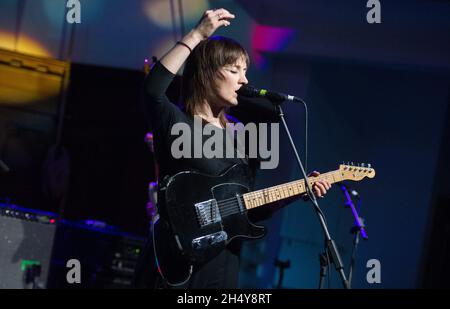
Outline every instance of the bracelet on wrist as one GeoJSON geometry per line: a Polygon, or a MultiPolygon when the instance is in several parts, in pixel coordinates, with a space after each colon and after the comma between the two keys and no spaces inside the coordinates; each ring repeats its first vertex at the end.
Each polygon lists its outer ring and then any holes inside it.
{"type": "Polygon", "coordinates": [[[177,42],[176,44],[184,46],[189,49],[190,53],[192,53],[192,50],[190,46],[185,43],[181,41],[177,41],[177,42]]]}

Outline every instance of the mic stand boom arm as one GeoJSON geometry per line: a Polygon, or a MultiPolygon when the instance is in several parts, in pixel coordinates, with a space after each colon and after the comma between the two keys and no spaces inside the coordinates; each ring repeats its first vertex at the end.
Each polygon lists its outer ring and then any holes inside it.
{"type": "Polygon", "coordinates": [[[368,240],[368,237],[364,228],[364,224],[361,217],[360,217],[352,200],[349,193],[346,185],[342,183],[341,185],[341,189],[345,196],[347,200],[345,204],[346,206],[350,207],[355,220],[354,227],[350,230],[354,235],[352,250],[349,269],[349,276],[348,280],[350,288],[351,284],[353,275],[353,270],[356,258],[356,253],[357,247],[359,243],[359,236],[361,235],[364,240],[368,240]]]}
{"type": "Polygon", "coordinates": [[[296,158],[306,185],[306,190],[311,202],[312,202],[325,236],[325,240],[326,248],[330,254],[331,260],[340,276],[345,289],[349,289],[349,285],[344,272],[344,268],[336,245],[334,241],[331,237],[324,219],[324,216],[319,206],[316,198],[312,191],[312,188],[307,176],[293,140],[286,122],[284,118],[284,114],[280,104],[276,104],[276,106],[279,116],[284,127],[288,137],[296,158]]]}

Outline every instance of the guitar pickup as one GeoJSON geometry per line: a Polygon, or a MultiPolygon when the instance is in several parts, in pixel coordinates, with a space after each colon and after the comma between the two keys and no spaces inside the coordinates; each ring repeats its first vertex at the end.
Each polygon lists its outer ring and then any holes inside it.
{"type": "Polygon", "coordinates": [[[210,246],[214,245],[218,243],[226,241],[228,237],[227,233],[225,231],[221,231],[215,233],[196,238],[192,240],[192,247],[195,249],[203,249],[210,246]]]}

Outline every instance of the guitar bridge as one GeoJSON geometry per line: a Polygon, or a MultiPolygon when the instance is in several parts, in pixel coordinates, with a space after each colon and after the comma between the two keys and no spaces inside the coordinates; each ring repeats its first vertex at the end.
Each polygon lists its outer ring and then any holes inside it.
{"type": "Polygon", "coordinates": [[[194,205],[196,210],[198,220],[201,227],[212,224],[221,222],[221,217],[217,203],[216,199],[212,199],[198,203],[194,205]]]}

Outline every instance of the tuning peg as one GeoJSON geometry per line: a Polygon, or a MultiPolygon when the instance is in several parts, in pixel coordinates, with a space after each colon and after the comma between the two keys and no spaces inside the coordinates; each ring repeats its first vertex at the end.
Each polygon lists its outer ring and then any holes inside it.
{"type": "Polygon", "coordinates": [[[368,167],[369,168],[371,168],[371,164],[369,162],[368,167]]]}
{"type": "Polygon", "coordinates": [[[354,166],[354,162],[351,162],[351,165],[354,166]]]}
{"type": "Polygon", "coordinates": [[[367,173],[368,169],[367,171],[366,164],[364,163],[361,164],[362,170],[363,171],[365,172],[363,173],[367,173]]]}

